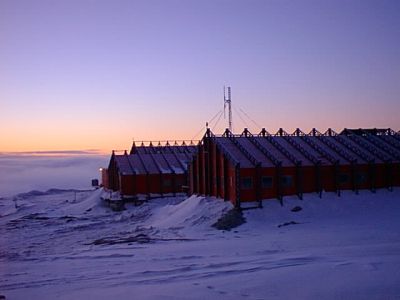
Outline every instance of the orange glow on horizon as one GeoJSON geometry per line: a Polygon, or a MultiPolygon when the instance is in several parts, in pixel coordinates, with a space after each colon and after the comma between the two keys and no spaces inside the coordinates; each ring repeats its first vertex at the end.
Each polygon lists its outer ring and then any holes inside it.
{"type": "MultiPolygon", "coordinates": [[[[91,149],[103,154],[109,154],[113,150],[130,150],[133,141],[140,143],[140,141],[171,141],[180,140],[193,141],[200,140],[206,131],[205,122],[200,119],[206,119],[204,111],[198,114],[178,116],[168,119],[159,116],[148,119],[148,115],[140,116],[134,118],[128,115],[120,118],[106,119],[102,116],[89,115],[77,120],[50,118],[42,119],[38,116],[32,116],[32,125],[28,126],[21,121],[12,123],[5,121],[0,126],[5,128],[5,124],[11,124],[3,134],[0,143],[0,152],[60,151],[83,150],[91,149]]],[[[378,127],[385,128],[385,120],[376,121],[373,125],[371,120],[362,122],[358,121],[350,122],[344,118],[332,120],[321,114],[311,118],[301,115],[294,117],[292,112],[287,112],[284,119],[278,113],[262,119],[254,117],[260,125],[264,126],[269,133],[275,134],[281,126],[288,134],[293,132],[298,127],[307,134],[315,126],[319,131],[324,132],[330,127],[339,133],[343,128],[369,128],[378,127]]],[[[248,124],[244,124],[239,118],[234,116],[234,133],[241,133],[248,124]]],[[[227,120],[222,119],[217,127],[211,129],[216,134],[222,134],[226,127],[227,120]]],[[[261,130],[261,128],[249,127],[250,132],[257,135],[261,130]]],[[[397,120],[390,123],[396,124],[397,120]]]]}

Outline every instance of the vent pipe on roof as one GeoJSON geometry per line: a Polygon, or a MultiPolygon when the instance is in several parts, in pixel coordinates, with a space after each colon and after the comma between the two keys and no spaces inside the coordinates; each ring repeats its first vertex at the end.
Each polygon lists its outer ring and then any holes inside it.
{"type": "Polygon", "coordinates": [[[279,132],[278,130],[279,136],[283,136],[283,128],[279,128],[279,132]]]}
{"type": "Polygon", "coordinates": [[[261,136],[265,137],[266,135],[266,129],[264,128],[262,128],[261,132],[261,136]]]}
{"type": "Polygon", "coordinates": [[[206,133],[206,135],[208,138],[211,137],[211,132],[210,128],[207,128],[206,133]]]}
{"type": "Polygon", "coordinates": [[[245,137],[248,137],[249,133],[248,128],[244,128],[244,129],[243,133],[245,137]]]}
{"type": "Polygon", "coordinates": [[[133,141],[131,149],[130,154],[135,154],[137,151],[135,141],[133,141]]]}

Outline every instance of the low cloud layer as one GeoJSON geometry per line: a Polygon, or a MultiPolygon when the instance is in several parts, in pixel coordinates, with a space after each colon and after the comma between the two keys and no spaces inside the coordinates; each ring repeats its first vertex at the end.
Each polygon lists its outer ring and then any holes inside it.
{"type": "Polygon", "coordinates": [[[23,192],[27,192],[33,190],[45,191],[51,188],[68,189],[72,188],[81,189],[89,188],[91,185],[91,179],[99,178],[99,167],[107,167],[109,156],[105,155],[90,154],[86,151],[61,151],[63,152],[51,153],[26,153],[18,154],[10,153],[6,154],[4,153],[0,154],[0,197],[11,196],[23,192]]]}

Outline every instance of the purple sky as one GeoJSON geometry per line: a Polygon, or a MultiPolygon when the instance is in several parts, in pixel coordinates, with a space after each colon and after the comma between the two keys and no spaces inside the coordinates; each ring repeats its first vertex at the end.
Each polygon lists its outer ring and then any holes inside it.
{"type": "MultiPolygon", "coordinates": [[[[308,132],[314,126],[324,131],[329,127],[339,130],[345,127],[389,127],[400,130],[400,1],[203,1],[132,1],[73,1],[29,1],[1,0],[0,8],[0,151],[14,151],[129,148],[132,139],[191,139],[222,107],[222,85],[232,85],[233,103],[237,110],[241,109],[272,133],[280,127],[293,131],[297,126],[308,132]]],[[[239,131],[246,126],[234,110],[234,128],[239,131]]],[[[213,131],[221,132],[228,122],[221,120],[213,131]]],[[[244,118],[251,130],[256,133],[260,129],[244,118]]]]}

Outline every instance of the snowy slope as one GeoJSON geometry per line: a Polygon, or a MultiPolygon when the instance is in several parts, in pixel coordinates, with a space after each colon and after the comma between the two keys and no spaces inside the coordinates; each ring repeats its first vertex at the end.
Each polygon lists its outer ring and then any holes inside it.
{"type": "Polygon", "coordinates": [[[247,223],[230,231],[219,231],[209,226],[232,207],[229,202],[201,197],[156,199],[141,206],[127,205],[127,211],[113,212],[101,202],[101,190],[78,193],[71,191],[55,191],[19,195],[17,209],[12,197],[0,200],[0,294],[10,299],[233,299],[400,299],[400,188],[393,191],[380,190],[375,194],[363,190],[358,196],[346,191],[341,198],[327,192],[322,199],[308,193],[303,201],[293,197],[285,198],[283,207],[275,200],[264,201],[264,208],[244,211],[247,223]],[[295,213],[290,210],[298,205],[303,209],[295,213]]]}

